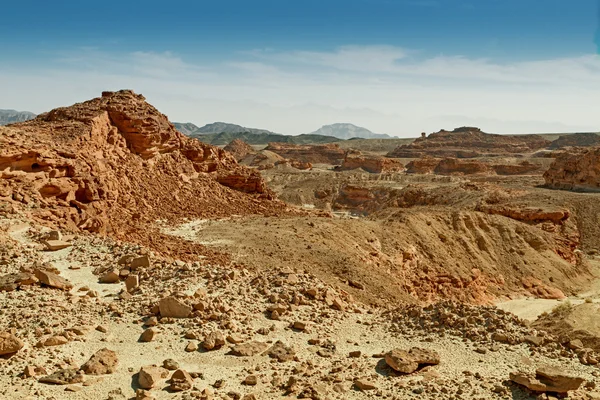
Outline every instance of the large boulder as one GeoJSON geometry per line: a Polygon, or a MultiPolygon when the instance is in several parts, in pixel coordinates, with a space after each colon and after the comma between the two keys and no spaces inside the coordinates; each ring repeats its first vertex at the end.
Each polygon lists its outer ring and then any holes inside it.
{"type": "Polygon", "coordinates": [[[436,351],[414,347],[407,351],[400,349],[394,349],[385,354],[384,358],[388,366],[396,371],[407,374],[414,373],[421,365],[437,365],[440,361],[440,356],[436,351]]]}

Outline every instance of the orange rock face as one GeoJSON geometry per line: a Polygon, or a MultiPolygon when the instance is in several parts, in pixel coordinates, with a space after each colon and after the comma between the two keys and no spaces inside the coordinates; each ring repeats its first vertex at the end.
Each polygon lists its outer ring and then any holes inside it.
{"type": "Polygon", "coordinates": [[[298,145],[282,143],[276,143],[274,142],[269,144],[266,149],[288,159],[293,159],[313,164],[329,164],[336,165],[341,163],[345,155],[345,151],[336,144],[310,145],[298,145]]]}
{"type": "Polygon", "coordinates": [[[437,157],[471,158],[475,157],[507,154],[528,153],[547,147],[551,142],[537,135],[506,135],[490,134],[483,132],[478,128],[470,127],[463,127],[450,131],[443,130],[417,139],[410,144],[400,146],[388,154],[388,157],[405,158],[415,158],[427,155],[437,157]]]}
{"type": "Polygon", "coordinates": [[[600,191],[600,147],[593,147],[591,148],[575,148],[570,151],[566,151],[559,155],[544,174],[544,178],[547,186],[552,188],[570,190],[593,191],[600,191]]]}
{"type": "Polygon", "coordinates": [[[145,101],[143,96],[125,90],[117,92],[104,92],[101,97],[71,106],[53,110],[27,122],[0,129],[0,195],[12,198],[15,202],[36,206],[31,209],[32,217],[74,230],[78,229],[103,233],[123,230],[135,220],[135,225],[160,219],[254,213],[282,209],[283,203],[269,200],[272,196],[257,171],[238,165],[231,153],[186,137],[177,131],[165,116],[145,101]]]}
{"type": "Polygon", "coordinates": [[[360,168],[368,172],[373,173],[399,172],[404,170],[404,166],[397,160],[379,156],[365,155],[358,151],[348,151],[345,156],[342,164],[339,168],[339,170],[351,170],[360,168]]]}

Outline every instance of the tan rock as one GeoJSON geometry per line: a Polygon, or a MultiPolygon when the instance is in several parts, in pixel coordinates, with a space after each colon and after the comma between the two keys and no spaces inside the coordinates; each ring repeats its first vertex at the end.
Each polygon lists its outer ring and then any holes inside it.
{"type": "Polygon", "coordinates": [[[192,312],[192,308],[186,305],[174,297],[167,297],[160,300],[159,305],[160,315],[163,317],[181,318],[185,318],[189,317],[192,312]]]}
{"type": "Polygon", "coordinates": [[[0,356],[4,355],[11,354],[18,352],[22,347],[23,349],[24,344],[21,340],[14,335],[8,332],[0,332],[0,356]]]}
{"type": "Polygon", "coordinates": [[[219,331],[213,331],[206,336],[203,342],[203,348],[207,350],[213,350],[213,349],[222,347],[225,343],[225,338],[223,334],[219,331]]]}
{"type": "Polygon", "coordinates": [[[43,284],[47,286],[63,290],[70,290],[73,286],[69,281],[62,277],[49,271],[39,269],[35,269],[34,272],[35,277],[43,284]]]}
{"type": "Polygon", "coordinates": [[[115,372],[118,362],[117,354],[113,351],[106,348],[104,348],[97,351],[86,363],[81,366],[81,370],[86,374],[91,375],[98,375],[111,374],[115,372]]]}
{"type": "Polygon", "coordinates": [[[99,279],[100,283],[104,283],[108,284],[117,283],[120,281],[119,271],[115,269],[108,271],[102,275],[99,279]]]}
{"type": "Polygon", "coordinates": [[[72,246],[71,243],[60,240],[47,240],[43,242],[47,251],[56,251],[67,248],[71,246],[72,246]]]}
{"type": "Polygon", "coordinates": [[[12,291],[17,289],[22,286],[35,284],[39,281],[33,274],[20,272],[22,273],[7,274],[0,276],[0,292],[7,291],[12,291]]]}
{"type": "Polygon", "coordinates": [[[510,373],[510,379],[514,382],[527,388],[532,391],[539,392],[566,393],[573,390],[577,390],[585,380],[585,379],[567,374],[556,367],[541,367],[536,370],[535,377],[531,374],[520,372],[510,373]]]}
{"type": "Polygon", "coordinates": [[[140,369],[138,376],[138,384],[140,388],[145,389],[151,389],[156,385],[162,380],[168,377],[168,371],[164,368],[152,366],[145,366],[140,369]]]}
{"type": "Polygon", "coordinates": [[[77,370],[73,369],[63,369],[54,373],[40,378],[39,381],[40,383],[44,383],[60,385],[67,385],[72,384],[79,383],[83,382],[83,376],[77,370]]]}
{"type": "Polygon", "coordinates": [[[408,351],[400,349],[394,349],[386,354],[384,358],[387,364],[393,369],[399,372],[408,374],[417,370],[420,365],[434,365],[439,364],[440,360],[438,353],[432,350],[428,350],[414,347],[408,351]]]}
{"type": "Polygon", "coordinates": [[[135,270],[141,268],[148,268],[150,265],[150,261],[148,255],[142,255],[144,256],[137,257],[132,260],[130,264],[130,268],[131,270],[135,270]]]}
{"type": "Polygon", "coordinates": [[[362,391],[375,390],[379,388],[374,384],[374,383],[369,380],[365,378],[360,378],[355,381],[355,384],[358,389],[362,391]]]}
{"type": "Polygon", "coordinates": [[[128,275],[125,281],[125,285],[128,292],[132,292],[133,291],[139,287],[139,276],[137,275],[128,275]]]}
{"type": "Polygon", "coordinates": [[[187,352],[194,352],[198,350],[198,345],[194,342],[189,341],[185,348],[186,353],[187,352]]]}
{"type": "Polygon", "coordinates": [[[266,343],[254,341],[244,343],[235,345],[232,349],[232,354],[238,356],[253,356],[262,353],[270,346],[266,343]]]}
{"type": "Polygon", "coordinates": [[[191,389],[193,385],[193,379],[190,374],[186,371],[182,369],[177,369],[173,374],[170,381],[170,389],[174,391],[183,391],[191,389]]]}
{"type": "Polygon", "coordinates": [[[144,330],[139,339],[140,342],[149,342],[153,341],[155,336],[157,332],[156,328],[149,328],[145,330],[144,330]]]}
{"type": "Polygon", "coordinates": [[[47,347],[63,345],[69,342],[68,338],[62,335],[54,335],[40,341],[36,344],[36,347],[47,347]]]}
{"type": "Polygon", "coordinates": [[[246,385],[253,386],[257,384],[258,383],[258,379],[256,375],[248,375],[244,380],[243,384],[244,383],[246,385]]]}

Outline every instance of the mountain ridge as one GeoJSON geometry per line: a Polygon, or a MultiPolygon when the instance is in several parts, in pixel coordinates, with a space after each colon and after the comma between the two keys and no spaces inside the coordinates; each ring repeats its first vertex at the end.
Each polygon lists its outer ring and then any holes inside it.
{"type": "Polygon", "coordinates": [[[28,111],[19,111],[12,109],[0,109],[0,125],[6,125],[19,122],[23,122],[32,119],[36,117],[36,114],[28,111]]]}
{"type": "Polygon", "coordinates": [[[333,123],[335,124],[324,125],[320,128],[310,134],[314,135],[333,136],[341,139],[362,138],[366,139],[377,138],[391,138],[391,136],[384,134],[380,134],[374,133],[366,128],[357,126],[350,123],[333,123]]]}

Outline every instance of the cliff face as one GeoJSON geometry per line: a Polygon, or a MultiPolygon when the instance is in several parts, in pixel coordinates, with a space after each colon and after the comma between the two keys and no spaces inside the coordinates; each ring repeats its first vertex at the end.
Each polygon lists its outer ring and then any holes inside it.
{"type": "Polygon", "coordinates": [[[285,158],[298,160],[306,163],[317,164],[333,164],[331,165],[341,164],[346,152],[336,144],[312,145],[297,145],[282,143],[276,143],[274,142],[269,144],[266,149],[275,153],[285,158]]]}
{"type": "Polygon", "coordinates": [[[101,97],[67,107],[55,109],[30,121],[0,129],[0,195],[29,206],[34,217],[76,230],[81,229],[96,232],[104,232],[122,229],[126,221],[146,222],[185,216],[213,216],[250,213],[281,208],[281,203],[268,200],[272,196],[258,173],[238,164],[232,155],[223,150],[186,137],[177,131],[165,116],[145,101],[143,96],[126,90],[117,92],[104,92],[101,97]]]}
{"type": "Polygon", "coordinates": [[[443,130],[417,139],[409,145],[401,145],[386,156],[400,158],[414,158],[426,156],[468,158],[490,155],[515,154],[532,152],[548,146],[551,142],[537,135],[501,135],[482,132],[479,128],[465,127],[449,131],[443,130]]]}
{"type": "Polygon", "coordinates": [[[589,191],[600,191],[600,147],[594,147],[590,148],[575,148],[570,151],[565,151],[556,158],[544,175],[545,182],[548,187],[559,189],[589,191]]]}
{"type": "Polygon", "coordinates": [[[400,172],[404,170],[404,167],[400,161],[379,156],[367,155],[363,154],[359,151],[348,151],[346,154],[342,164],[339,168],[339,170],[351,170],[360,168],[368,172],[373,173],[400,172]]]}

